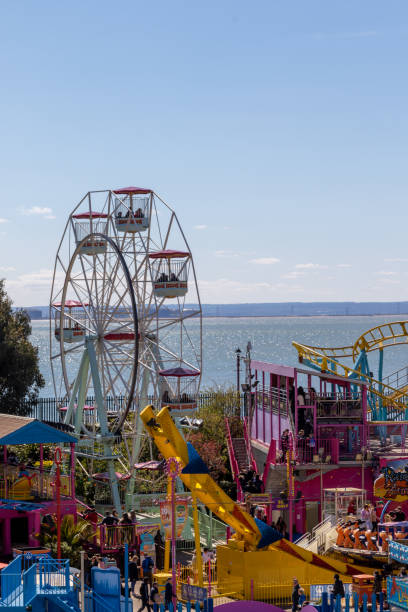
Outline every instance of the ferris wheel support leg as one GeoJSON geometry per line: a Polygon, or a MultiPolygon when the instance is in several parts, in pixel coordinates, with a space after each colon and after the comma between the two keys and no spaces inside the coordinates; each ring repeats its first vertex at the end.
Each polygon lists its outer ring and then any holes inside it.
{"type": "MultiPolygon", "coordinates": [[[[142,422],[139,415],[141,409],[148,405],[148,391],[151,374],[148,368],[146,366],[143,372],[141,390],[140,395],[139,406],[135,406],[135,410],[134,417],[135,421],[134,428],[135,433],[132,444],[131,461],[131,468],[137,461],[139,456],[143,429],[142,422]]],[[[131,475],[126,487],[126,510],[132,510],[135,481],[135,471],[131,469],[130,471],[131,475]]]]}
{"type": "Polygon", "coordinates": [[[87,386],[87,382],[89,367],[89,354],[86,348],[81,363],[80,369],[78,375],[79,380],[80,378],[78,393],[78,399],[77,406],[75,414],[75,432],[80,433],[83,420],[83,412],[86,399],[87,386]]]}
{"type": "MultiPolygon", "coordinates": [[[[113,441],[109,444],[107,438],[111,436],[108,426],[108,422],[104,404],[104,400],[102,390],[99,374],[95,348],[93,340],[87,337],[86,344],[94,389],[96,405],[100,427],[102,440],[104,437],[103,445],[105,456],[112,454],[112,445],[113,441]]],[[[114,459],[108,459],[107,464],[110,481],[113,503],[117,512],[121,514],[121,505],[117,480],[115,472],[114,459]]]]}
{"type": "Polygon", "coordinates": [[[72,417],[74,413],[76,397],[81,384],[81,373],[85,366],[84,365],[86,361],[89,365],[89,359],[86,347],[82,356],[79,371],[77,376],[75,380],[67,410],[64,421],[65,424],[71,424],[72,417]]]}

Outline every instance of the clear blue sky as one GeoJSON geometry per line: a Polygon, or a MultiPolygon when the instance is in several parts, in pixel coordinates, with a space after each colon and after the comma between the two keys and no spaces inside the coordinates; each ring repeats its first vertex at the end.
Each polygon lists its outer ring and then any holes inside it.
{"type": "Polygon", "coordinates": [[[68,213],[86,191],[131,184],[151,187],[175,207],[193,250],[203,302],[219,302],[407,299],[407,166],[408,118],[407,109],[408,5],[406,1],[353,0],[261,1],[112,1],[61,2],[3,1],[0,14],[1,134],[0,275],[8,278],[8,289],[17,305],[46,304],[55,253],[68,213]]]}

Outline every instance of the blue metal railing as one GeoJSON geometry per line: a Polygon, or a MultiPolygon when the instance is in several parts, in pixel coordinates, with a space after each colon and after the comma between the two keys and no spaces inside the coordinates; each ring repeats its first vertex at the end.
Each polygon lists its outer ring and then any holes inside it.
{"type": "Polygon", "coordinates": [[[70,576],[68,560],[56,560],[49,558],[42,558],[44,559],[39,559],[36,565],[39,579],[39,592],[46,593],[58,590],[59,593],[68,593],[70,584],[69,578],[70,576]]]}
{"type": "Polygon", "coordinates": [[[27,605],[33,598],[36,594],[36,578],[37,568],[34,563],[29,569],[24,572],[23,577],[23,597],[24,605],[27,605]]]}
{"type": "Polygon", "coordinates": [[[1,593],[2,599],[6,599],[21,585],[22,573],[22,569],[21,556],[18,556],[6,567],[1,571],[1,593]]]}

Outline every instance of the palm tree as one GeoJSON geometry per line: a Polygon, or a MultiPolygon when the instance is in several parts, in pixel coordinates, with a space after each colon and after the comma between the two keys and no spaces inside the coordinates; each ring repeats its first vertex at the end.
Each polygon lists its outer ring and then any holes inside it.
{"type": "MultiPolygon", "coordinates": [[[[95,536],[94,526],[85,520],[80,519],[75,523],[73,515],[65,515],[61,522],[61,557],[65,559],[69,559],[72,566],[79,566],[80,558],[80,553],[85,543],[91,541],[95,536]]],[[[49,547],[53,557],[57,557],[57,536],[56,527],[51,527],[43,522],[40,537],[42,546],[49,547]]]]}

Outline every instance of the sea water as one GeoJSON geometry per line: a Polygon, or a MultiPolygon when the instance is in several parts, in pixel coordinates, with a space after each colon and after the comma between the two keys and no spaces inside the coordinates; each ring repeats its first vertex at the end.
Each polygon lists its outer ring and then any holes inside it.
{"type": "MultiPolygon", "coordinates": [[[[397,316],[346,316],[342,317],[276,317],[254,318],[203,318],[202,347],[203,360],[201,389],[232,387],[236,384],[236,349],[240,348],[244,356],[248,341],[252,343],[251,359],[293,366],[298,365],[297,352],[292,345],[293,340],[313,346],[339,347],[353,344],[362,333],[369,329],[387,322],[402,319],[397,316]]],[[[47,384],[41,391],[41,397],[54,397],[49,354],[49,320],[32,321],[32,332],[31,341],[38,347],[41,371],[47,384]]],[[[384,374],[386,375],[408,365],[408,343],[404,345],[387,349],[384,356],[384,374]]],[[[198,321],[187,321],[188,329],[194,343],[198,348],[200,339],[198,321]]],[[[370,366],[375,375],[378,362],[378,351],[369,354],[370,366]]],[[[70,370],[73,375],[79,366],[79,355],[70,359],[70,370]]],[[[241,383],[244,376],[244,364],[241,364],[241,383]]],[[[344,360],[348,365],[352,365],[350,360],[344,360]]]]}

